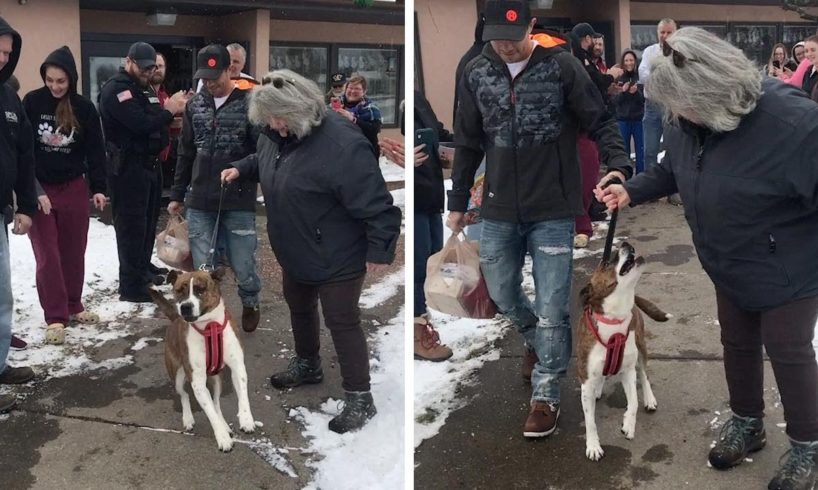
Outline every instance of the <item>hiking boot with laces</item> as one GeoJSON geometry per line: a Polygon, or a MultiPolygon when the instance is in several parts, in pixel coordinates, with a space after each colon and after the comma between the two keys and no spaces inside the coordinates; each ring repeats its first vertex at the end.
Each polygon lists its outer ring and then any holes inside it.
{"type": "Polygon", "coordinates": [[[818,442],[813,442],[801,443],[792,441],[792,446],[790,450],[782,456],[782,460],[786,459],[780,467],[778,472],[768,485],[768,490],[803,490],[814,489],[816,482],[816,459],[818,456],[818,442]]]}
{"type": "Polygon", "coordinates": [[[527,438],[538,438],[547,436],[551,434],[555,431],[560,412],[560,407],[558,402],[551,403],[542,401],[532,401],[529,415],[525,421],[523,435],[527,438]]]}
{"type": "Polygon", "coordinates": [[[452,357],[453,353],[451,349],[440,342],[439,335],[432,325],[425,316],[415,318],[414,325],[414,359],[436,362],[444,361],[452,357]]]}
{"type": "Polygon", "coordinates": [[[377,412],[372,396],[370,392],[346,392],[346,400],[342,412],[329,422],[329,429],[334,432],[341,434],[351,431],[357,430],[364,426],[368,420],[374,417],[377,412]]]}
{"type": "Polygon", "coordinates": [[[710,464],[717,469],[726,469],[739,464],[751,453],[762,449],[766,443],[766,435],[763,425],[763,421],[759,418],[734,416],[726,422],[721,429],[717,443],[711,450],[708,457],[710,464]]]}
{"type": "Polygon", "coordinates": [[[290,360],[287,370],[279,373],[274,374],[270,377],[270,381],[273,387],[280,389],[284,389],[296,387],[305,384],[315,384],[320,383],[323,379],[320,357],[309,359],[294,357],[290,360]]]}

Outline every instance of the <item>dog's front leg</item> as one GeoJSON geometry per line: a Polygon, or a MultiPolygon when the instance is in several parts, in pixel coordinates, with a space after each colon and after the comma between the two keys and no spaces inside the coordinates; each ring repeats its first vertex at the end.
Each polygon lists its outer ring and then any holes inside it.
{"type": "Polygon", "coordinates": [[[219,416],[215,409],[210,393],[207,388],[207,378],[206,373],[202,370],[194,370],[192,374],[192,379],[191,383],[194,395],[208,418],[211,424],[219,449],[224,452],[228,452],[232,449],[233,443],[229,430],[223,418],[219,416]]]}
{"type": "Polygon", "coordinates": [[[621,430],[627,439],[633,439],[635,434],[636,415],[638,410],[638,403],[636,383],[636,375],[635,366],[631,368],[623,370],[622,375],[622,383],[627,401],[627,407],[623,419],[623,424],[621,430]]]}
{"type": "Polygon", "coordinates": [[[651,412],[657,410],[657,401],[654,394],[646,372],[646,362],[644,357],[640,354],[637,363],[637,367],[641,380],[645,411],[651,412]]]}
{"type": "Polygon", "coordinates": [[[230,368],[233,385],[237,395],[238,403],[238,416],[240,429],[246,433],[253,433],[255,430],[255,422],[250,409],[248,390],[248,378],[244,361],[243,352],[240,344],[237,338],[233,334],[225,337],[227,348],[227,352],[225,362],[230,368]]]}
{"type": "Polygon", "coordinates": [[[586,380],[581,387],[581,400],[584,414],[586,433],[586,456],[593,461],[597,461],[603,457],[604,453],[599,440],[595,419],[595,413],[597,386],[604,381],[600,376],[586,380]]]}
{"type": "Polygon", "coordinates": [[[178,394],[180,395],[183,415],[183,426],[185,430],[189,431],[193,429],[195,421],[191,409],[189,396],[185,389],[185,373],[183,368],[179,367],[177,370],[175,380],[175,387],[178,394]]]}
{"type": "MultiPolygon", "coordinates": [[[[209,376],[207,380],[211,381],[212,385],[214,408],[216,412],[221,419],[228,428],[229,431],[229,425],[226,421],[222,413],[220,406],[220,400],[222,389],[222,382],[221,375],[209,376]]],[[[230,430],[231,435],[233,430],[230,430]]]]}

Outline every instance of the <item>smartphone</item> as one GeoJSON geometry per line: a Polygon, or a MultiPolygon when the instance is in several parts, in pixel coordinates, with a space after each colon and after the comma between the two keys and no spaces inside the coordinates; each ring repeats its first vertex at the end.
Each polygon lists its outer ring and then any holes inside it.
{"type": "Polygon", "coordinates": [[[340,109],[342,105],[341,100],[334,96],[331,100],[331,108],[336,111],[340,109]]]}
{"type": "Polygon", "coordinates": [[[778,60],[774,60],[773,62],[773,66],[778,69],[782,68],[781,67],[781,65],[779,61],[778,60]]]}
{"type": "Polygon", "coordinates": [[[432,151],[437,151],[438,140],[436,131],[431,128],[425,128],[423,129],[419,129],[415,131],[415,146],[425,144],[424,152],[428,155],[433,155],[432,151]]]}

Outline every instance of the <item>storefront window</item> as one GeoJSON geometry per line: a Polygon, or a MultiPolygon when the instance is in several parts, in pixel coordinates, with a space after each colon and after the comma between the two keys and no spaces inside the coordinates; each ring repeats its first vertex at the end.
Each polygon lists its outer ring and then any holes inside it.
{"type": "Polygon", "coordinates": [[[649,25],[631,25],[631,49],[635,51],[640,59],[644,50],[644,49],[653,44],[658,43],[657,28],[656,24],[651,24],[649,25]]]}
{"type": "Polygon", "coordinates": [[[728,40],[733,44],[743,50],[746,56],[760,65],[764,65],[768,62],[773,46],[776,42],[776,25],[734,25],[729,33],[728,40]]]}
{"type": "Polygon", "coordinates": [[[314,81],[321,89],[327,89],[328,77],[328,47],[324,46],[291,46],[271,45],[270,50],[270,70],[288,69],[314,81]]]}
{"type": "Polygon", "coordinates": [[[89,74],[90,84],[89,82],[90,93],[90,97],[94,104],[98,104],[98,100],[100,92],[105,82],[115,75],[116,75],[120,67],[124,66],[125,58],[119,57],[92,56],[88,58],[89,74]]]}
{"type": "Polygon", "coordinates": [[[343,47],[338,49],[338,55],[337,59],[338,71],[345,73],[347,76],[360,75],[367,79],[367,97],[375,103],[380,109],[384,124],[392,125],[397,123],[399,53],[398,49],[382,48],[371,48],[343,47]]]}
{"type": "Polygon", "coordinates": [[[816,34],[816,25],[793,25],[787,26],[786,24],[783,28],[783,37],[782,41],[787,47],[791,54],[792,47],[797,43],[802,41],[811,36],[816,34]]]}

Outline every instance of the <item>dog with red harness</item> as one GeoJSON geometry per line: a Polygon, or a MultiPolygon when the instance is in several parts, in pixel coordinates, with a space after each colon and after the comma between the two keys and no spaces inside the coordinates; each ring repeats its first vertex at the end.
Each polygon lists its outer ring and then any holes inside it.
{"type": "Polygon", "coordinates": [[[589,283],[579,292],[583,311],[578,328],[577,359],[577,369],[581,384],[581,397],[586,429],[586,456],[593,461],[599,460],[604,453],[600,443],[595,420],[596,400],[600,398],[605,381],[610,377],[619,375],[628,402],[621,430],[627,439],[633,439],[635,432],[636,413],[638,406],[636,382],[637,372],[642,386],[644,407],[648,411],[656,410],[657,402],[650,385],[646,371],[647,355],[644,321],[640,310],[656,321],[664,322],[672,316],[658,309],[652,302],[635,295],[635,288],[644,266],[644,258],[636,256],[634,248],[626,242],[621,245],[615,261],[603,261],[593,274],[589,283]]]}
{"type": "Polygon", "coordinates": [[[184,430],[192,430],[194,423],[189,397],[185,389],[185,381],[189,382],[196,400],[205,413],[212,427],[219,449],[224,452],[231,451],[233,444],[230,428],[222,414],[220,406],[221,384],[220,372],[226,366],[230,368],[233,385],[238,399],[238,416],[240,429],[247,434],[255,431],[255,422],[250,410],[248,392],[248,379],[244,362],[243,348],[240,342],[236,325],[232,320],[221,295],[219,285],[225,269],[218,269],[212,272],[198,271],[179,274],[173,270],[168,276],[168,282],[173,284],[175,306],[156,290],[150,289],[150,295],[159,308],[172,322],[167,329],[165,337],[165,362],[167,370],[181,399],[184,430]],[[208,380],[212,385],[212,397],[207,387],[208,380]]]}

